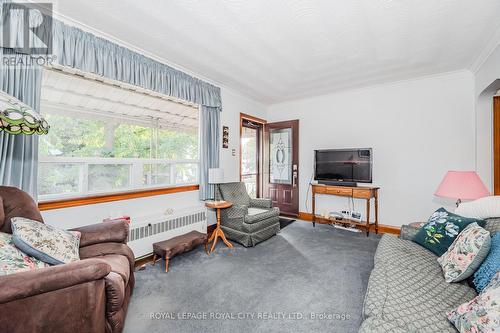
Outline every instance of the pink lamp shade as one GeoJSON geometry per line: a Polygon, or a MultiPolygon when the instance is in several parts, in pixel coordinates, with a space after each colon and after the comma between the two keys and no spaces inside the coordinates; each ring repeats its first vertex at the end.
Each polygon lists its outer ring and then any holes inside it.
{"type": "Polygon", "coordinates": [[[461,200],[475,200],[490,195],[490,193],[475,171],[448,171],[435,193],[436,196],[461,200]]]}

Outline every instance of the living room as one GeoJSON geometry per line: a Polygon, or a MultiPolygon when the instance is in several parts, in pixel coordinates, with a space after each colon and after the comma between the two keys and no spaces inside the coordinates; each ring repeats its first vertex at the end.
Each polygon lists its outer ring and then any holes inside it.
{"type": "Polygon", "coordinates": [[[464,0],[256,1],[26,1],[0,0],[0,242],[0,332],[25,332],[500,332],[500,51],[500,3],[492,0],[469,2],[464,0]]]}

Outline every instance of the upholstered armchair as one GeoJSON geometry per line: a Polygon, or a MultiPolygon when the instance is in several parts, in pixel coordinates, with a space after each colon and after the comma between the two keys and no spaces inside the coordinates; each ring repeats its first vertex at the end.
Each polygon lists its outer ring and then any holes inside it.
{"type": "Polygon", "coordinates": [[[221,226],[227,238],[237,242],[247,247],[253,246],[277,234],[280,229],[279,218],[280,212],[278,208],[273,208],[271,199],[254,199],[249,197],[244,182],[236,182],[219,184],[216,189],[216,199],[229,201],[233,203],[232,207],[221,210],[221,226]]]}
{"type": "MultiPolygon", "coordinates": [[[[134,254],[125,243],[128,233],[128,223],[122,220],[91,225],[75,229],[81,232],[79,261],[2,276],[0,276],[0,331],[13,333],[20,332],[86,332],[90,333],[105,332],[122,332],[129,300],[134,286],[134,254]]],[[[35,202],[28,194],[16,188],[0,186],[0,232],[11,233],[11,217],[24,217],[44,223],[42,217],[35,202]]]]}

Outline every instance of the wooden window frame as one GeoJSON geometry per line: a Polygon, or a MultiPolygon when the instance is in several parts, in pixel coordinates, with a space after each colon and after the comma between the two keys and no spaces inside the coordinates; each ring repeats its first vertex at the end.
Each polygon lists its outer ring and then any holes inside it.
{"type": "Polygon", "coordinates": [[[104,203],[139,198],[184,192],[199,190],[199,185],[186,185],[183,186],[149,189],[134,191],[119,192],[110,194],[98,195],[65,199],[46,201],[38,203],[39,211],[45,211],[49,210],[73,207],[104,203]]]}
{"type": "Polygon", "coordinates": [[[258,144],[259,146],[259,151],[258,162],[257,160],[259,170],[257,178],[257,197],[261,196],[263,191],[263,156],[263,143],[264,127],[267,123],[267,121],[263,119],[243,113],[240,113],[240,121],[239,154],[239,169],[240,181],[242,181],[242,149],[241,140],[243,133],[243,123],[245,120],[253,122],[262,125],[262,127],[259,132],[258,144]]]}

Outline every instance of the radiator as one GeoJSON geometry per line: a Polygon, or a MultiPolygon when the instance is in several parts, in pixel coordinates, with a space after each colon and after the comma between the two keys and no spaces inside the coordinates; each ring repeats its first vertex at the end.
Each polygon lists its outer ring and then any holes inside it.
{"type": "Polygon", "coordinates": [[[133,218],[131,223],[127,240],[127,244],[133,251],[136,259],[149,254],[153,252],[152,244],[156,242],[166,240],[186,233],[195,230],[203,233],[207,233],[207,219],[206,208],[202,206],[197,206],[179,210],[175,213],[170,215],[160,214],[137,217],[133,218]]]}

